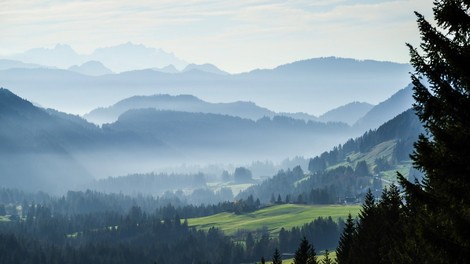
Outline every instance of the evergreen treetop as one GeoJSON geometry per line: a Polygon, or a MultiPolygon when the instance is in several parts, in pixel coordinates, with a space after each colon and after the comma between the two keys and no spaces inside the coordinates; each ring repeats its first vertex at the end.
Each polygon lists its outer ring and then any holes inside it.
{"type": "Polygon", "coordinates": [[[349,212],[345,225],[344,229],[340,237],[340,238],[336,252],[337,263],[340,264],[348,263],[349,253],[351,249],[355,232],[355,226],[354,221],[352,218],[351,214],[349,212]]]}
{"type": "Polygon", "coordinates": [[[309,242],[305,236],[304,236],[300,243],[299,248],[296,250],[294,258],[294,264],[316,264],[316,253],[314,247],[309,242]]]}
{"type": "Polygon", "coordinates": [[[272,263],[275,264],[282,264],[282,260],[279,250],[276,248],[273,255],[272,263]]]}
{"type": "Polygon", "coordinates": [[[420,50],[407,43],[410,50],[411,62],[416,71],[411,77],[414,88],[415,110],[427,132],[421,135],[415,145],[415,150],[412,157],[415,167],[425,173],[425,179],[419,183],[410,183],[400,175],[400,181],[406,190],[408,206],[412,208],[416,218],[417,242],[421,241],[428,257],[439,263],[470,263],[470,257],[470,179],[470,70],[470,0],[436,0],[433,10],[436,27],[426,20],[421,14],[417,13],[417,21],[421,36],[420,50]]]}

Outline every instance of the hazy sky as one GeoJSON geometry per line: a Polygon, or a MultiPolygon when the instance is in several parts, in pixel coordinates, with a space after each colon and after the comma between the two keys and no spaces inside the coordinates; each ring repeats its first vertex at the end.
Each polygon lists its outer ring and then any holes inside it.
{"type": "Polygon", "coordinates": [[[168,52],[174,52],[177,57],[192,63],[212,63],[229,72],[240,72],[258,68],[271,68],[288,62],[315,57],[330,56],[408,62],[408,52],[404,42],[409,42],[417,46],[419,38],[413,11],[418,11],[431,19],[432,0],[324,0],[264,1],[260,0],[244,1],[164,0],[159,1],[141,0],[105,0],[101,1],[59,0],[0,0],[0,57],[38,47],[52,47],[59,43],[70,44],[78,53],[86,54],[98,47],[112,46],[130,41],[134,43],[162,49],[168,52]]]}

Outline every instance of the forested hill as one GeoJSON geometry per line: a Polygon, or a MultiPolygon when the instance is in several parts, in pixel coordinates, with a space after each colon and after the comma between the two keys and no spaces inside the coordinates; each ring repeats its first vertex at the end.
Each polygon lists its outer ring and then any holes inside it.
{"type": "Polygon", "coordinates": [[[179,95],[175,96],[164,94],[145,96],[135,96],[127,98],[105,108],[98,108],[83,116],[88,120],[98,124],[115,122],[121,114],[132,109],[138,109],[153,108],[159,110],[165,110],[200,113],[210,113],[236,116],[256,120],[265,116],[274,117],[276,113],[265,108],[260,107],[251,102],[241,102],[243,101],[228,103],[209,103],[191,95],[179,95]]]}
{"type": "Polygon", "coordinates": [[[15,187],[27,190],[48,190],[54,192],[65,187],[69,187],[85,181],[91,180],[91,175],[73,159],[69,152],[67,142],[74,141],[78,146],[85,139],[89,140],[90,136],[99,134],[96,127],[85,128],[49,114],[45,111],[24,100],[7,90],[2,88],[0,92],[0,165],[1,170],[0,183],[3,187],[15,187]]]}
{"type": "Polygon", "coordinates": [[[396,181],[396,172],[398,171],[405,175],[417,176],[412,168],[409,156],[413,149],[413,143],[424,130],[413,110],[410,109],[382,125],[378,129],[369,131],[357,138],[348,140],[345,144],[338,146],[311,159],[309,163],[309,172],[303,172],[299,167],[286,171],[282,171],[273,177],[256,186],[251,187],[239,195],[239,199],[252,195],[264,202],[278,203],[291,202],[298,203],[321,204],[344,202],[358,202],[369,188],[379,193],[382,187],[396,181]]]}
{"type": "Polygon", "coordinates": [[[311,152],[312,148],[327,149],[336,144],[340,138],[346,139],[349,135],[351,128],[343,123],[325,123],[301,120],[280,116],[262,118],[256,121],[227,115],[166,111],[151,109],[130,110],[121,115],[118,121],[99,127],[79,117],[52,110],[37,107],[6,89],[0,89],[0,152],[2,173],[0,180],[2,186],[33,191],[51,191],[64,190],[88,181],[93,177],[103,177],[155,170],[162,166],[180,165],[186,162],[231,162],[240,163],[255,160],[261,157],[267,159],[283,159],[289,156],[302,155],[311,152]]]}

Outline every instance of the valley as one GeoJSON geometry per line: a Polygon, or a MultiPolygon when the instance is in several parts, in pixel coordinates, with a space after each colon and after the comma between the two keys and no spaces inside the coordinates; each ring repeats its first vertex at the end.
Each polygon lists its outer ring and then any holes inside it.
{"type": "Polygon", "coordinates": [[[0,256],[0,264],[132,264],[136,263],[173,264],[283,264],[470,263],[469,207],[470,111],[470,4],[468,0],[405,1],[390,0],[292,1],[17,1],[0,1],[0,256]]]}

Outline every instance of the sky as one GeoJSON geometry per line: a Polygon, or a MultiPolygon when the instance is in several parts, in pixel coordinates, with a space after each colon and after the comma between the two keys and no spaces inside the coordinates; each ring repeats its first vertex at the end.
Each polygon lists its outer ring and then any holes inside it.
{"type": "Polygon", "coordinates": [[[59,43],[69,44],[79,54],[89,54],[95,49],[131,42],[165,50],[188,62],[201,64],[211,63],[226,71],[233,73],[244,72],[258,68],[273,68],[279,65],[303,59],[331,56],[399,62],[409,62],[409,56],[405,42],[418,46],[419,36],[413,11],[417,11],[431,19],[432,14],[432,0],[317,0],[267,1],[260,0],[240,1],[178,0],[151,1],[147,0],[34,0],[0,0],[0,57],[22,52],[32,48],[46,47],[50,48],[59,43]]]}

